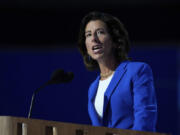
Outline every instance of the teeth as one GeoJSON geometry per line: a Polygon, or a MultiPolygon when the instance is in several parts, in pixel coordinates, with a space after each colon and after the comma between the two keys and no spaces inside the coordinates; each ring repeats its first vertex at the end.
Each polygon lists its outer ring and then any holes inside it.
{"type": "Polygon", "coordinates": [[[94,46],[93,49],[94,50],[102,48],[102,46],[98,45],[99,46],[94,46]]]}

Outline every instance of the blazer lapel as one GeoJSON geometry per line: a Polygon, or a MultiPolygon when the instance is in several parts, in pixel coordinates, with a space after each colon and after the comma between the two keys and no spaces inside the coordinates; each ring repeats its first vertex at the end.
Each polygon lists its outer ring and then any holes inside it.
{"type": "Polygon", "coordinates": [[[122,78],[126,70],[126,66],[128,62],[126,61],[124,62],[122,62],[118,67],[115,72],[113,77],[104,95],[104,99],[103,114],[104,117],[105,112],[107,108],[107,106],[109,102],[111,96],[113,92],[122,78]]]}
{"type": "Polygon", "coordinates": [[[101,120],[100,120],[98,115],[95,109],[94,102],[94,101],[96,94],[99,82],[100,76],[97,77],[97,78],[91,87],[90,86],[89,93],[89,112],[91,119],[93,123],[93,125],[97,126],[101,126],[102,124],[101,125],[101,120]]]}

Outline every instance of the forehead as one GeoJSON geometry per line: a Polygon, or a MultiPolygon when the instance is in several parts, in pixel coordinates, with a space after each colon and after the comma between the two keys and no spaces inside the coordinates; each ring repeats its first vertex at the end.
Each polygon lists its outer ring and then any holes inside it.
{"type": "Polygon", "coordinates": [[[106,30],[107,28],[106,24],[102,21],[100,20],[93,20],[89,22],[88,22],[85,28],[86,33],[88,31],[97,30],[95,29],[100,29],[101,28],[106,30]]]}

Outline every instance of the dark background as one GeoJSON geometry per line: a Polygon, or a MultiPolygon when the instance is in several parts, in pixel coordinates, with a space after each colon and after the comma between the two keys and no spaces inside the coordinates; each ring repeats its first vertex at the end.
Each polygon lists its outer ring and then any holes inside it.
{"type": "Polygon", "coordinates": [[[27,117],[32,93],[38,87],[49,80],[51,74],[55,69],[60,68],[74,72],[74,80],[68,84],[64,84],[48,86],[38,93],[33,110],[32,118],[78,123],[85,124],[91,124],[87,112],[87,91],[90,84],[95,78],[98,72],[88,72],[85,68],[81,57],[76,47],[80,21],[84,15],[91,11],[99,11],[106,12],[118,17],[122,21],[129,32],[132,48],[129,55],[136,61],[142,61],[147,63],[152,67],[157,96],[158,106],[158,116],[157,131],[160,132],[172,133],[174,135],[178,135],[180,128],[180,106],[178,110],[180,94],[180,51],[179,47],[180,39],[180,22],[179,18],[180,10],[180,2],[175,0],[158,0],[154,1],[146,0],[147,1],[137,0],[136,1],[128,0],[116,1],[118,0],[105,1],[101,0],[97,1],[93,0],[89,1],[77,0],[76,1],[38,0],[34,1],[30,0],[1,0],[0,3],[0,92],[0,115],[7,115],[23,117],[27,117]]]}
{"type": "Polygon", "coordinates": [[[179,41],[180,33],[179,34],[180,28],[179,26],[180,22],[179,18],[180,8],[180,2],[175,0],[168,1],[158,0],[153,2],[149,0],[144,1],[140,0],[133,1],[131,0],[124,0],[120,1],[116,0],[106,1],[102,0],[94,1],[96,0],[86,1],[80,0],[72,1],[68,0],[64,1],[48,0],[43,1],[41,0],[21,0],[3,1],[1,0],[0,5],[0,20],[1,18],[0,33],[1,39],[0,43],[5,45],[10,44],[24,45],[31,44],[31,46],[48,46],[54,44],[59,46],[62,43],[76,43],[79,29],[79,25],[81,20],[84,15],[91,11],[101,11],[106,12],[118,17],[124,23],[126,27],[129,32],[130,38],[133,42],[164,42],[171,41],[176,43],[179,41]]]}

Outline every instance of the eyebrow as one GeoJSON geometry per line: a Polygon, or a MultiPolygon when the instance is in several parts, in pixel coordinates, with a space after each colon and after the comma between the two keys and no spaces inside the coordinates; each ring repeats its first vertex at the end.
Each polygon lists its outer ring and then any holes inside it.
{"type": "Polygon", "coordinates": [[[84,32],[86,33],[85,34],[92,31],[89,30],[84,32]]]}
{"type": "MultiPolygon", "coordinates": [[[[100,28],[96,29],[96,31],[100,30],[104,30],[104,28],[100,28]]],[[[89,32],[91,32],[91,30],[87,30],[89,31],[85,31],[85,34],[89,32]]]]}

